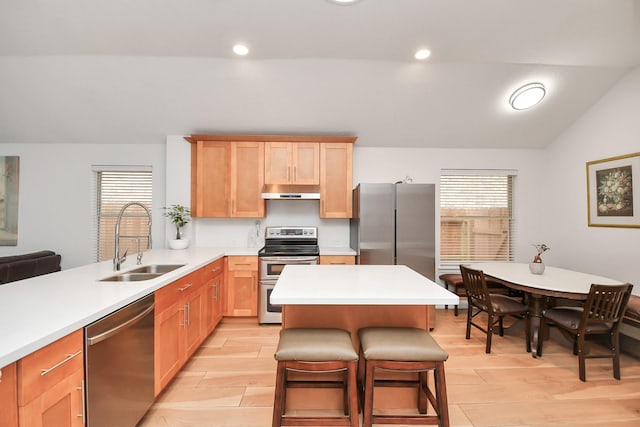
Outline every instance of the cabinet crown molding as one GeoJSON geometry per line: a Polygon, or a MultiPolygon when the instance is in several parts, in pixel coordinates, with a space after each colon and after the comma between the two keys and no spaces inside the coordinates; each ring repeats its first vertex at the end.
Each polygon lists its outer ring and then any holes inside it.
{"type": "Polygon", "coordinates": [[[355,143],[357,136],[345,135],[287,135],[243,134],[194,134],[183,138],[190,143],[195,143],[198,141],[248,141],[271,142],[309,142],[332,143],[355,143]]]}

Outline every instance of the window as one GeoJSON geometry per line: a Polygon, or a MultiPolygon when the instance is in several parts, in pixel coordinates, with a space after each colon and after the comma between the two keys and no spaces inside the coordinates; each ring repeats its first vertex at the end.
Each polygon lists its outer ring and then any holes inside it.
{"type": "MultiPolygon", "coordinates": [[[[95,261],[102,261],[114,258],[116,220],[123,206],[128,203],[134,201],[142,203],[151,213],[152,209],[152,174],[151,167],[138,167],[94,166],[96,200],[94,217],[95,261]]],[[[146,237],[149,233],[148,218],[144,209],[133,204],[124,213],[120,225],[120,236],[129,236],[120,238],[120,255],[127,249],[130,256],[138,252],[138,243],[141,251],[149,248],[146,237]],[[136,236],[140,236],[139,240],[136,236]]]]}
{"type": "Polygon", "coordinates": [[[456,269],[461,262],[513,261],[513,191],[514,171],[442,171],[440,181],[440,269],[456,269]]]}

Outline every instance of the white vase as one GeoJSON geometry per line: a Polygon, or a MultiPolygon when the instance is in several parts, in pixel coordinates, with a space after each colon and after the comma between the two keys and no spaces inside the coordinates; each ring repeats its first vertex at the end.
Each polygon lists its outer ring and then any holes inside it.
{"type": "Polygon", "coordinates": [[[189,246],[190,242],[190,239],[187,239],[184,238],[180,239],[169,239],[168,241],[168,245],[170,249],[173,249],[178,250],[185,249],[189,246]]]}
{"type": "Polygon", "coordinates": [[[533,274],[543,274],[545,269],[545,264],[541,262],[535,263],[537,262],[530,262],[529,265],[530,272],[533,274]]]}

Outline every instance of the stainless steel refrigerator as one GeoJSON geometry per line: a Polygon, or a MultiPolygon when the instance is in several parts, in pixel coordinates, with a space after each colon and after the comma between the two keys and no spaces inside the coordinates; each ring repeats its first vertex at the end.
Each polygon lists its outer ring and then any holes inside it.
{"type": "Polygon", "coordinates": [[[430,279],[435,281],[435,184],[411,184],[361,183],[353,190],[353,217],[350,221],[350,245],[357,253],[357,262],[361,264],[406,265],[430,279]]]}

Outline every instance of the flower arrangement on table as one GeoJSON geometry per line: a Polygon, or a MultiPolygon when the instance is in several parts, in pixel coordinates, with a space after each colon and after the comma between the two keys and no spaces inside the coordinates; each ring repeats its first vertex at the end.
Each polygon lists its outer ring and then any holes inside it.
{"type": "Polygon", "coordinates": [[[537,253],[534,257],[532,262],[535,263],[542,263],[542,261],[541,257],[543,253],[549,250],[550,250],[550,248],[547,244],[543,243],[539,243],[537,244],[533,244],[537,251],[537,253]]]}

